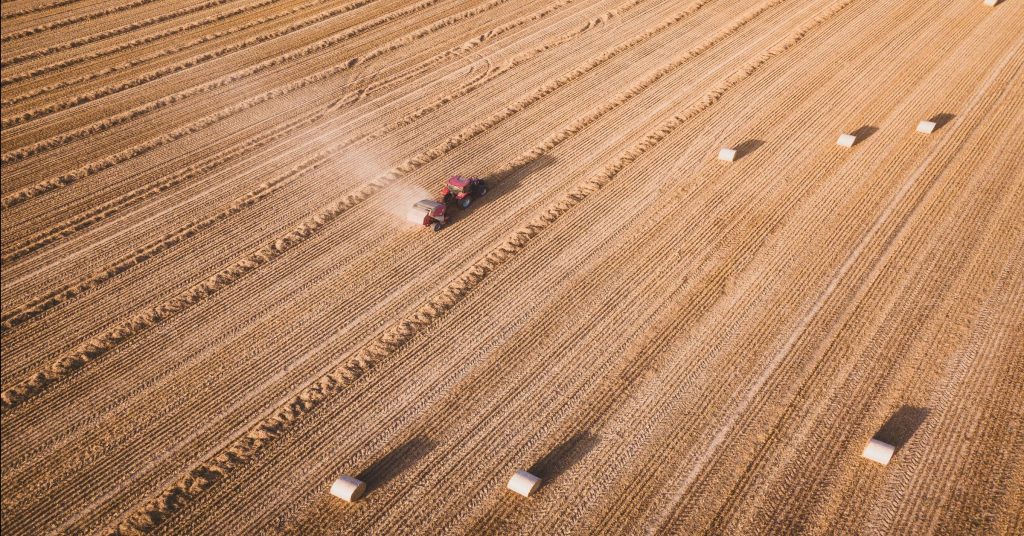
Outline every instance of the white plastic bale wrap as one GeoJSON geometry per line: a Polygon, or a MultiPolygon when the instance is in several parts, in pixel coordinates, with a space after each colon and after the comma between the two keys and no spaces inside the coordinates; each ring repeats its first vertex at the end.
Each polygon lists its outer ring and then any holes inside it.
{"type": "Polygon", "coordinates": [[[917,131],[921,133],[929,134],[933,132],[936,127],[936,122],[928,121],[924,121],[920,121],[917,127],[917,131]]]}
{"type": "Polygon", "coordinates": [[[718,155],[718,159],[723,161],[727,161],[731,162],[735,160],[736,154],[736,150],[729,148],[721,148],[718,155]]]}
{"type": "Polygon", "coordinates": [[[992,7],[992,6],[996,6],[1002,0],[984,0],[984,5],[992,7]]]}
{"type": "Polygon", "coordinates": [[[847,148],[852,148],[856,141],[856,136],[849,134],[844,133],[840,135],[837,141],[837,145],[847,148]]]}
{"type": "Polygon", "coordinates": [[[516,470],[507,485],[508,489],[527,498],[538,489],[542,479],[522,470],[516,470]]]}
{"type": "Polygon", "coordinates": [[[895,452],[895,447],[882,441],[872,438],[866,445],[862,454],[863,457],[883,465],[887,465],[895,452]]]}
{"type": "Polygon", "coordinates": [[[365,483],[355,478],[345,475],[343,475],[333,482],[330,490],[332,495],[348,502],[352,502],[361,498],[365,491],[365,483]]]}

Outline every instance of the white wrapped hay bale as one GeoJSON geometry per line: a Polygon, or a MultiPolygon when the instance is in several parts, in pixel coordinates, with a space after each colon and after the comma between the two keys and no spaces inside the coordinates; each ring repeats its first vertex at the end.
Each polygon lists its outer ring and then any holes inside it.
{"type": "Polygon", "coordinates": [[[734,149],[722,147],[719,152],[718,157],[719,160],[731,162],[735,160],[736,154],[736,150],[734,149]]]}
{"type": "Polygon", "coordinates": [[[867,444],[862,454],[863,457],[883,465],[888,464],[895,451],[894,446],[879,440],[872,438],[867,444]]]}
{"type": "Polygon", "coordinates": [[[919,122],[917,129],[918,132],[928,134],[932,133],[936,127],[936,122],[924,120],[919,122]]]}
{"type": "Polygon", "coordinates": [[[365,491],[365,483],[355,478],[343,474],[342,476],[335,480],[330,489],[332,495],[348,502],[352,502],[361,498],[365,491]]]}
{"type": "Polygon", "coordinates": [[[856,136],[849,134],[845,133],[840,135],[837,141],[837,145],[847,148],[852,148],[856,141],[856,136]]]}
{"type": "Polygon", "coordinates": [[[992,6],[996,6],[1001,0],[984,0],[984,5],[992,7],[992,6]]]}
{"type": "Polygon", "coordinates": [[[541,483],[541,479],[523,470],[516,470],[507,485],[510,490],[527,498],[538,489],[541,483]]]}

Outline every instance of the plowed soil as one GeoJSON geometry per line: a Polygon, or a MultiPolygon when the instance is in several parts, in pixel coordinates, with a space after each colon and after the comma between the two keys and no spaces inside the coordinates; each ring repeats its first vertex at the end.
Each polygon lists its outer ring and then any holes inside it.
{"type": "Polygon", "coordinates": [[[233,534],[640,534],[1024,534],[1024,1],[876,0],[422,0],[2,0],[2,361],[2,533],[233,534]],[[407,221],[410,203],[435,196],[451,174],[484,178],[490,190],[437,232],[407,221]],[[329,485],[343,473],[367,482],[367,496],[351,504],[329,495],[329,485]],[[516,468],[540,476],[544,485],[528,499],[504,488],[516,468]],[[885,466],[859,456],[871,437],[897,448],[885,466]],[[850,149],[835,144],[842,132],[858,136],[850,149]],[[716,158],[722,146],[738,150],[732,163],[716,158]],[[931,134],[915,130],[923,119],[936,123],[931,134]]]}

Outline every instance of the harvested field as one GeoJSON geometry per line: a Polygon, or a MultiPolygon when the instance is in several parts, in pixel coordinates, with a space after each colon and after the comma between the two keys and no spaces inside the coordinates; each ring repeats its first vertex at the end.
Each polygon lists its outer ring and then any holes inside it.
{"type": "Polygon", "coordinates": [[[2,0],[2,67],[2,319],[2,530],[4,534],[502,533],[664,534],[1024,534],[1024,32],[1024,2],[857,0],[421,0],[2,0]],[[412,202],[435,195],[453,173],[486,179],[490,190],[436,233],[405,218],[412,202]],[[366,496],[348,504],[328,492],[341,474],[366,482],[366,496]],[[517,468],[544,480],[529,498],[505,489],[517,468]],[[872,437],[896,447],[888,466],[860,457],[872,437]],[[721,148],[736,149],[733,161],[718,160],[721,148]]]}

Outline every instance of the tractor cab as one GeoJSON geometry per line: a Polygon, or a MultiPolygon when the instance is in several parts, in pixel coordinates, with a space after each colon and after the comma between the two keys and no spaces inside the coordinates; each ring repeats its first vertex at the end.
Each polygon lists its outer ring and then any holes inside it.
{"type": "Polygon", "coordinates": [[[454,201],[460,209],[464,209],[468,208],[474,199],[481,197],[487,192],[487,187],[485,183],[482,179],[474,178],[468,178],[456,175],[449,178],[446,184],[442,189],[441,193],[443,201],[447,203],[454,201]]]}
{"type": "Polygon", "coordinates": [[[447,207],[445,204],[431,200],[421,200],[413,204],[414,209],[419,211],[423,214],[422,225],[433,228],[434,231],[439,231],[443,225],[447,222],[448,218],[447,213],[447,207]]]}
{"type": "Polygon", "coordinates": [[[457,194],[464,193],[471,183],[471,179],[460,176],[452,176],[447,182],[445,189],[448,191],[444,193],[452,193],[457,194]]]}

